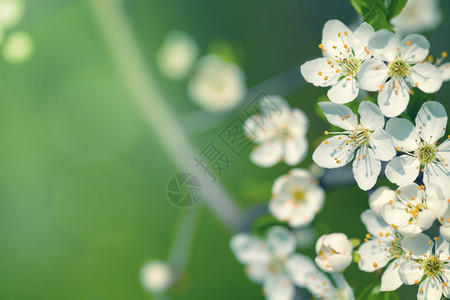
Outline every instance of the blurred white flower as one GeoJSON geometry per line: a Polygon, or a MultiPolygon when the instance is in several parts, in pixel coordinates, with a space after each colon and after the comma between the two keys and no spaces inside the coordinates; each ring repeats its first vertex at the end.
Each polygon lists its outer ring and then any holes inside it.
{"type": "Polygon", "coordinates": [[[441,21],[442,17],[439,7],[439,0],[409,0],[399,15],[392,19],[391,23],[394,25],[395,32],[401,36],[412,33],[418,33],[435,29],[441,21]]]}
{"type": "Polygon", "coordinates": [[[368,190],[374,186],[381,170],[381,161],[387,161],[391,159],[395,156],[395,149],[390,136],[383,129],[385,122],[384,117],[378,107],[374,104],[368,101],[362,101],[359,107],[360,122],[351,109],[343,105],[330,102],[320,102],[319,105],[322,109],[328,121],[332,124],[345,130],[341,132],[325,132],[325,134],[337,134],[334,137],[327,139],[317,147],[313,154],[313,159],[315,163],[324,168],[336,168],[344,166],[353,160],[353,173],[356,181],[359,187],[364,190],[368,190]]]}
{"type": "Polygon", "coordinates": [[[317,179],[314,178],[311,173],[303,169],[292,169],[289,173],[276,179],[272,188],[272,196],[269,205],[270,212],[281,221],[286,221],[292,227],[296,227],[309,225],[314,218],[317,212],[321,210],[324,204],[325,194],[323,190],[318,184],[317,179]]]}
{"type": "Polygon", "coordinates": [[[322,235],[318,240],[315,247],[317,255],[315,259],[316,264],[324,271],[329,272],[340,272],[350,265],[352,261],[352,255],[353,247],[351,243],[345,234],[341,233],[331,233],[333,234],[322,235]]]}
{"type": "Polygon", "coordinates": [[[170,267],[166,262],[158,261],[150,261],[143,265],[140,272],[140,279],[141,283],[146,290],[151,293],[160,293],[166,291],[173,283],[174,278],[173,273],[170,267]]]}
{"type": "Polygon", "coordinates": [[[421,233],[417,235],[403,238],[402,247],[405,252],[410,254],[410,259],[402,262],[400,265],[399,274],[403,283],[408,285],[419,284],[419,289],[417,295],[417,300],[440,300],[442,296],[450,297],[450,288],[448,285],[450,278],[450,245],[441,237],[435,238],[436,244],[433,252],[433,242],[429,237],[421,233]]]}
{"type": "Polygon", "coordinates": [[[393,226],[402,234],[406,236],[417,234],[425,230],[429,229],[437,218],[441,218],[446,211],[448,206],[447,200],[445,199],[439,186],[430,182],[426,187],[413,183],[408,185],[402,186],[397,189],[397,199],[393,201],[391,200],[382,207],[382,214],[385,221],[393,226]]]}
{"type": "Polygon", "coordinates": [[[12,63],[21,63],[25,61],[30,57],[33,52],[34,48],[33,42],[31,38],[27,33],[23,32],[15,32],[10,34],[7,39],[3,47],[3,55],[6,60],[12,63]]]}
{"type": "Polygon", "coordinates": [[[198,47],[194,39],[187,32],[176,30],[178,31],[173,31],[166,34],[163,42],[157,53],[157,63],[160,70],[163,74],[172,79],[182,79],[186,77],[191,69],[198,55],[198,47]]]}
{"type": "Polygon", "coordinates": [[[360,257],[358,265],[361,270],[367,272],[372,272],[388,265],[382,276],[380,291],[390,291],[395,290],[402,285],[398,272],[400,263],[406,259],[406,255],[401,247],[401,242],[404,237],[386,223],[381,217],[377,215],[371,210],[365,210],[361,215],[361,220],[364,224],[369,234],[366,235],[365,242],[361,245],[357,251],[360,257]]]}
{"type": "Polygon", "coordinates": [[[306,275],[316,269],[315,265],[309,257],[295,253],[296,243],[294,235],[286,228],[275,226],[268,229],[267,239],[263,240],[255,236],[241,233],[233,236],[230,242],[230,246],[238,261],[246,265],[246,271],[249,278],[257,283],[263,284],[263,292],[267,299],[280,300],[292,300],[295,294],[295,285],[299,287],[304,287],[309,279],[306,275]]]}
{"type": "MultiPolygon", "coordinates": [[[[443,238],[448,242],[450,242],[450,208],[447,207],[447,209],[444,214],[444,215],[439,218],[440,223],[442,224],[439,229],[440,229],[440,233],[443,238]]],[[[447,199],[447,202],[450,202],[450,199],[447,199]]]]}
{"type": "Polygon", "coordinates": [[[217,112],[229,110],[238,104],[245,97],[246,91],[245,75],[241,69],[236,65],[222,60],[219,56],[213,55],[209,55],[202,58],[198,63],[196,72],[194,76],[188,84],[188,92],[193,101],[206,110],[212,112],[217,112]]]}
{"type": "Polygon", "coordinates": [[[274,165],[282,159],[289,165],[295,165],[301,162],[304,158],[307,152],[308,146],[308,141],[306,137],[306,133],[308,128],[308,119],[302,110],[295,108],[292,110],[286,100],[279,96],[269,96],[262,98],[259,104],[261,108],[261,115],[253,115],[246,120],[244,127],[247,137],[259,144],[251,153],[250,158],[255,164],[264,167],[269,167],[274,165]]]}
{"type": "Polygon", "coordinates": [[[395,191],[385,186],[384,186],[377,188],[369,197],[369,205],[371,209],[376,215],[380,217],[382,216],[382,211],[381,213],[382,206],[392,200],[393,201],[397,199],[397,195],[395,191]]]}
{"type": "Polygon", "coordinates": [[[440,145],[435,144],[444,135],[447,127],[447,114],[444,107],[441,103],[434,101],[430,101],[424,103],[420,109],[415,120],[416,126],[406,119],[400,118],[393,118],[388,121],[386,126],[386,130],[392,137],[397,150],[405,153],[392,159],[386,166],[385,174],[390,181],[400,186],[408,184],[415,181],[421,170],[423,173],[423,180],[424,184],[435,183],[439,185],[444,193],[446,199],[450,199],[450,191],[449,187],[450,177],[450,172],[448,164],[450,160],[450,140],[448,139],[440,145]]]}
{"type": "Polygon", "coordinates": [[[359,84],[356,77],[357,73],[362,62],[371,56],[368,46],[369,39],[374,32],[372,26],[366,23],[362,23],[354,33],[344,24],[338,20],[329,20],[324,25],[322,37],[322,44],[319,45],[322,51],[324,57],[312,60],[305,63],[301,66],[301,73],[307,82],[323,87],[331,86],[327,94],[331,101],[338,103],[346,103],[355,99],[359,92],[359,84]]]}
{"type": "Polygon", "coordinates": [[[449,81],[450,79],[450,63],[447,63],[440,65],[437,67],[442,77],[443,81],[449,81]]]}
{"type": "Polygon", "coordinates": [[[345,300],[353,300],[355,299],[353,291],[346,281],[343,275],[335,272],[330,274],[336,285],[336,287],[326,275],[318,270],[307,275],[311,279],[309,279],[307,284],[307,288],[309,292],[313,295],[314,299],[322,299],[345,300]]]}
{"type": "Polygon", "coordinates": [[[426,38],[420,35],[415,34],[406,36],[402,41],[393,33],[385,29],[382,29],[373,34],[369,41],[369,46],[374,57],[364,62],[358,73],[358,79],[362,89],[369,91],[379,91],[377,100],[380,108],[384,115],[388,117],[395,117],[402,113],[406,108],[409,103],[411,88],[416,87],[426,93],[434,93],[438,91],[442,84],[442,78],[436,66],[429,63],[423,62],[428,56],[430,44],[426,38]]]}
{"type": "Polygon", "coordinates": [[[0,0],[0,31],[2,31],[16,25],[23,17],[25,9],[25,3],[20,0],[0,0]]]}

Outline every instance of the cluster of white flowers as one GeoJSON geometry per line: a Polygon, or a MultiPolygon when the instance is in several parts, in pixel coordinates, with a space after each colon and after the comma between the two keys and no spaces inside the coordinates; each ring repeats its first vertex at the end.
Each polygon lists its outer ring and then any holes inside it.
{"type": "MultiPolygon", "coordinates": [[[[366,273],[385,268],[379,291],[394,291],[402,285],[419,284],[418,299],[441,299],[442,295],[450,298],[450,245],[450,169],[448,163],[450,159],[450,139],[446,134],[448,118],[444,106],[437,101],[426,101],[413,95],[417,88],[423,95],[436,93],[450,77],[450,64],[443,64],[446,52],[433,64],[429,56],[430,43],[423,35],[409,34],[403,38],[385,29],[375,31],[368,23],[363,23],[353,32],[339,20],[329,20],[324,26],[320,47],[323,57],[303,63],[300,70],[306,81],[318,87],[330,87],[327,94],[330,101],[320,102],[319,106],[330,124],[341,129],[324,132],[333,136],[322,141],[313,152],[312,159],[320,168],[331,169],[342,167],[352,162],[352,172],[359,188],[367,192],[375,187],[379,176],[385,175],[395,188],[379,187],[369,195],[368,208],[360,216],[368,232],[362,244],[355,250],[359,242],[349,238],[343,233],[324,234],[317,240],[315,265],[307,257],[295,252],[297,245],[294,236],[295,230],[307,228],[324,205],[325,193],[317,178],[308,170],[296,168],[275,180],[268,206],[271,213],[288,228],[278,226],[268,229],[267,241],[249,234],[238,234],[232,238],[231,247],[238,260],[247,266],[247,274],[253,281],[264,284],[264,293],[268,299],[293,299],[295,286],[308,290],[314,297],[322,299],[354,299],[353,291],[340,274],[353,262],[357,262],[360,269],[366,273]],[[424,233],[435,225],[440,225],[440,236],[430,238],[424,233]],[[420,109],[411,117],[410,102],[420,109]],[[334,279],[335,287],[326,273],[334,279]]],[[[297,166],[305,157],[308,147],[307,139],[308,119],[300,109],[292,108],[281,96],[266,96],[261,101],[261,113],[247,119],[244,128],[248,138],[258,144],[250,155],[250,159],[259,166],[270,167],[281,161],[290,166],[297,166]]],[[[400,28],[404,15],[397,18],[396,28],[400,28]]]]}

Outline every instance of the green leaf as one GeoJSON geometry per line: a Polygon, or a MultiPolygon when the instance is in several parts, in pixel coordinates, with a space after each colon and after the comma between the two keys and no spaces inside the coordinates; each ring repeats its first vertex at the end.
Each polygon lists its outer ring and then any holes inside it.
{"type": "Polygon", "coordinates": [[[364,17],[364,21],[372,25],[375,30],[376,31],[384,28],[387,29],[392,30],[391,26],[387,20],[386,14],[377,6],[373,6],[370,10],[364,17]]]}
{"type": "Polygon", "coordinates": [[[388,5],[388,9],[387,20],[389,21],[396,16],[402,11],[406,4],[408,0],[391,0],[388,5]]]}
{"type": "Polygon", "coordinates": [[[385,16],[389,13],[388,10],[385,5],[383,0],[350,0],[351,3],[355,10],[364,17],[366,16],[373,7],[377,7],[382,11],[385,16]]]}

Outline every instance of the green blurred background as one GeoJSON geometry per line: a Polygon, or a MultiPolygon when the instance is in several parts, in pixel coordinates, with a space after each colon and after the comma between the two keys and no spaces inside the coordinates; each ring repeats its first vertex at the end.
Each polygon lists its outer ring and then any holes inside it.
{"type": "MultiPolygon", "coordinates": [[[[139,283],[139,270],[143,263],[153,259],[166,260],[181,220],[188,210],[175,207],[167,200],[166,187],[171,177],[179,172],[134,104],[118,72],[94,14],[88,1],[62,0],[29,0],[24,21],[15,28],[28,32],[34,40],[35,50],[32,57],[25,63],[18,65],[0,61],[0,285],[0,299],[151,299],[139,283]]],[[[332,0],[302,1],[171,0],[166,1],[124,0],[123,8],[146,59],[147,67],[155,74],[157,83],[179,120],[199,149],[216,136],[234,114],[221,115],[215,126],[200,132],[193,130],[212,118],[205,113],[196,113],[199,109],[186,96],[186,82],[167,81],[155,68],[155,54],[165,34],[173,29],[182,29],[190,33],[200,45],[200,53],[205,54],[211,41],[219,38],[228,41],[238,53],[238,62],[246,72],[248,88],[254,86],[319,55],[318,46],[323,24],[333,17],[350,24],[357,17],[349,2],[332,0]]],[[[262,298],[261,288],[247,279],[242,266],[235,259],[228,246],[232,233],[204,206],[200,205],[192,246],[184,250],[189,254],[187,269],[181,280],[169,293],[173,299],[235,299],[262,298]]],[[[248,152],[219,179],[242,208],[268,202],[272,180],[291,169],[283,163],[265,170],[249,162],[248,152]]],[[[359,213],[368,207],[366,194],[354,185],[328,190],[324,210],[316,217],[315,225],[323,231],[344,232],[351,237],[362,238],[366,231],[359,219],[359,213]]],[[[314,112],[314,103],[326,90],[302,84],[303,79],[297,72],[298,86],[293,86],[294,92],[284,95],[293,106],[303,109],[309,115],[311,124],[308,136],[312,145],[327,126],[314,112]]],[[[428,34],[432,53],[438,56],[442,50],[450,49],[450,1],[442,1],[443,22],[439,29],[428,34]]],[[[344,275],[358,291],[378,276],[361,272],[352,266],[344,275]]],[[[446,84],[437,95],[449,110],[450,85],[446,84]]],[[[309,156],[299,167],[310,167],[313,147],[309,148],[309,156]]],[[[407,295],[408,287],[400,290],[407,295]]],[[[312,255],[312,248],[304,251],[312,255]]]]}

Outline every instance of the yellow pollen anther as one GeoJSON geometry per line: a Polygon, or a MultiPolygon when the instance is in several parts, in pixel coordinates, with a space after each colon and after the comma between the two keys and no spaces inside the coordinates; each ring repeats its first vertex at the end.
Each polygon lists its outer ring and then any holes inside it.
{"type": "Polygon", "coordinates": [[[447,52],[445,51],[444,50],[441,54],[442,57],[445,58],[448,56],[447,52]]]}
{"type": "Polygon", "coordinates": [[[327,135],[330,133],[328,131],[324,131],[324,134],[327,135]]]}
{"type": "Polygon", "coordinates": [[[321,49],[323,49],[324,45],[323,47],[323,44],[319,44],[318,47],[321,49]]]}
{"type": "Polygon", "coordinates": [[[406,41],[406,45],[409,46],[411,45],[411,41],[407,40],[409,41],[406,41]]]}
{"type": "Polygon", "coordinates": [[[322,76],[323,73],[320,71],[318,73],[319,76],[322,76]]]}
{"type": "Polygon", "coordinates": [[[348,32],[346,30],[344,33],[345,36],[348,36],[348,32]]]}
{"type": "Polygon", "coordinates": [[[389,205],[391,205],[393,204],[393,200],[389,200],[388,204],[389,202],[389,205]]]}
{"type": "Polygon", "coordinates": [[[328,140],[325,140],[324,143],[325,144],[327,145],[329,143],[328,140]]]}
{"type": "Polygon", "coordinates": [[[340,70],[338,69],[337,68],[336,73],[340,73],[340,70]]]}

